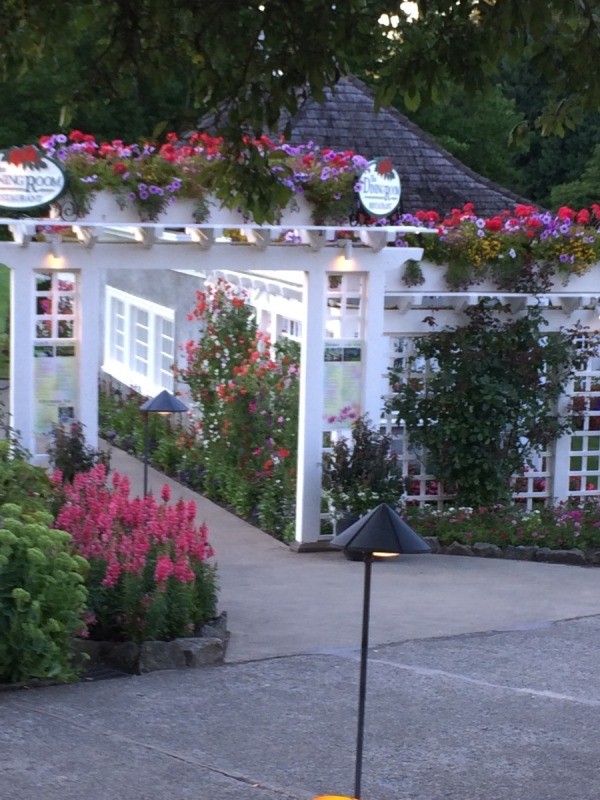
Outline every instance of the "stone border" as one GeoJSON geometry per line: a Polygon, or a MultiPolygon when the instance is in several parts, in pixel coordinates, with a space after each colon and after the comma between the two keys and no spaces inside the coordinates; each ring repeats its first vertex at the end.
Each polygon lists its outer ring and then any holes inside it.
{"type": "MultiPolygon", "coordinates": [[[[221,615],[205,623],[198,636],[167,641],[151,641],[140,644],[132,642],[99,642],[82,639],[72,640],[75,664],[81,672],[78,679],[66,683],[86,682],[86,673],[98,668],[108,668],[134,675],[140,675],[159,670],[201,667],[223,663],[230,634],[227,628],[227,612],[223,611],[221,615]]],[[[58,685],[67,685],[64,681],[37,679],[10,684],[0,683],[0,692],[22,689],[41,688],[58,685]]]]}
{"type": "Polygon", "coordinates": [[[505,559],[554,563],[584,566],[600,566],[600,549],[594,549],[584,550],[576,548],[570,549],[555,549],[530,545],[509,545],[502,547],[494,544],[483,542],[475,542],[472,546],[455,541],[448,545],[441,544],[437,536],[426,536],[422,538],[430,545],[432,553],[451,555],[484,557],[485,558],[505,558],[505,559]]]}
{"type": "Polygon", "coordinates": [[[223,663],[230,633],[227,629],[227,612],[223,611],[220,616],[204,624],[198,636],[179,638],[169,641],[149,641],[138,644],[134,642],[118,642],[94,641],[82,639],[75,640],[75,657],[84,671],[82,678],[85,678],[85,671],[98,667],[107,667],[128,673],[138,675],[160,670],[187,668],[193,668],[223,663]],[[86,654],[89,658],[82,662],[81,655],[86,654]]]}

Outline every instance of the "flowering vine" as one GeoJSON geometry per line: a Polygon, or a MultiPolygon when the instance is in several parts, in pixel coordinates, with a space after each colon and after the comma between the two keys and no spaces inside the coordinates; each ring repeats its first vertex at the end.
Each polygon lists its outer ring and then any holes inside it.
{"type": "Polygon", "coordinates": [[[201,334],[198,339],[188,341],[184,347],[187,363],[177,376],[187,384],[202,416],[196,432],[196,447],[201,448],[201,459],[204,470],[204,491],[211,496],[224,500],[245,516],[256,514],[260,523],[268,529],[280,534],[293,517],[293,505],[295,497],[295,463],[299,384],[298,349],[296,343],[283,339],[273,346],[267,334],[258,330],[253,308],[246,303],[246,295],[225,281],[220,280],[197,293],[197,304],[190,317],[198,322],[201,334]]]}

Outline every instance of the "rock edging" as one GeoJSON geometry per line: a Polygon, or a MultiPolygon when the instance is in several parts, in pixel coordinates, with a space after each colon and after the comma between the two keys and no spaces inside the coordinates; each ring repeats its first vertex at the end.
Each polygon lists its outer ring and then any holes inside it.
{"type": "Polygon", "coordinates": [[[422,538],[431,546],[431,552],[440,554],[490,558],[496,558],[587,566],[600,566],[600,549],[593,549],[585,550],[577,548],[567,549],[555,549],[530,545],[507,545],[503,547],[485,542],[476,542],[470,545],[455,541],[447,545],[441,544],[437,536],[426,536],[422,538]]]}
{"type": "Polygon", "coordinates": [[[178,638],[170,641],[149,641],[141,643],[96,641],[81,639],[75,640],[75,658],[82,664],[82,654],[89,656],[81,666],[88,670],[98,667],[107,667],[124,672],[138,675],[160,670],[188,668],[194,668],[223,663],[230,633],[227,629],[227,612],[223,611],[220,616],[204,624],[198,636],[178,638]]]}

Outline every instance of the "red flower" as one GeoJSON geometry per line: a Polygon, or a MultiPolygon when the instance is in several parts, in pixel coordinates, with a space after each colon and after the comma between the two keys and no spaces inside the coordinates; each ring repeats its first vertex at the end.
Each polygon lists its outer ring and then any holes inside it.
{"type": "Polygon", "coordinates": [[[114,174],[118,175],[122,175],[126,173],[127,171],[127,167],[125,163],[120,161],[116,162],[113,166],[113,170],[114,174]]]}
{"type": "Polygon", "coordinates": [[[503,223],[502,218],[497,215],[485,221],[485,227],[489,230],[493,232],[497,232],[502,229],[503,223]]]}
{"type": "Polygon", "coordinates": [[[572,220],[576,217],[576,212],[567,206],[562,206],[557,213],[558,218],[562,220],[572,220]]]}
{"type": "Polygon", "coordinates": [[[77,130],[72,130],[68,137],[73,143],[82,143],[84,140],[84,135],[81,131],[77,130]]]}
{"type": "Polygon", "coordinates": [[[519,217],[524,217],[528,216],[536,211],[535,207],[522,204],[520,204],[515,207],[514,212],[514,216],[519,217]]]}
{"type": "Polygon", "coordinates": [[[175,162],[177,158],[177,151],[172,143],[168,143],[161,146],[159,152],[162,157],[167,161],[171,162],[175,162]]]}
{"type": "Polygon", "coordinates": [[[576,219],[577,223],[581,225],[588,225],[590,222],[590,214],[587,209],[583,209],[578,212],[576,219]]]}

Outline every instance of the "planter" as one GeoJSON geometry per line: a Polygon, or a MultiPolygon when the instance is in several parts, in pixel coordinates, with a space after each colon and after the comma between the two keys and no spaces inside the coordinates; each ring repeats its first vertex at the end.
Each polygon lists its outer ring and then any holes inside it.
{"type": "Polygon", "coordinates": [[[165,210],[159,217],[159,222],[167,227],[182,227],[193,224],[198,221],[202,222],[205,220],[196,220],[199,208],[199,201],[187,198],[180,198],[169,204],[165,210]]]}
{"type": "Polygon", "coordinates": [[[67,193],[51,206],[51,211],[50,215],[52,219],[60,219],[71,222],[107,224],[114,223],[125,223],[132,224],[140,222],[140,217],[134,205],[126,205],[123,209],[119,206],[116,195],[106,191],[100,191],[93,198],[89,212],[84,214],[78,213],[71,194],[67,193]]]}
{"type": "Polygon", "coordinates": [[[298,226],[309,226],[314,225],[313,216],[313,207],[302,194],[296,194],[291,200],[289,205],[282,210],[279,223],[283,228],[294,228],[298,226]]]}
{"type": "MultiPolygon", "coordinates": [[[[334,535],[338,535],[348,528],[360,519],[360,516],[357,512],[346,512],[334,522],[334,535]]],[[[362,561],[363,559],[362,554],[350,552],[344,549],[343,553],[346,559],[353,561],[362,561]]]]}
{"type": "MultiPolygon", "coordinates": [[[[408,287],[403,281],[404,269],[394,273],[390,271],[386,277],[386,287],[388,291],[396,291],[404,293],[413,292],[418,294],[435,295],[454,293],[463,295],[471,293],[480,295],[485,294],[493,295],[524,294],[499,289],[494,281],[487,279],[471,285],[466,289],[451,289],[445,280],[446,266],[433,263],[422,259],[418,264],[425,282],[408,287]]],[[[589,293],[593,294],[598,292],[596,267],[593,267],[583,275],[557,275],[553,277],[549,290],[543,294],[567,294],[589,293]]],[[[399,253],[403,254],[404,249],[399,249],[399,253]]]]}
{"type": "Polygon", "coordinates": [[[209,215],[206,220],[206,223],[225,228],[240,228],[252,222],[251,216],[240,209],[230,209],[221,205],[221,201],[217,198],[209,195],[206,200],[209,210],[209,215]]]}

